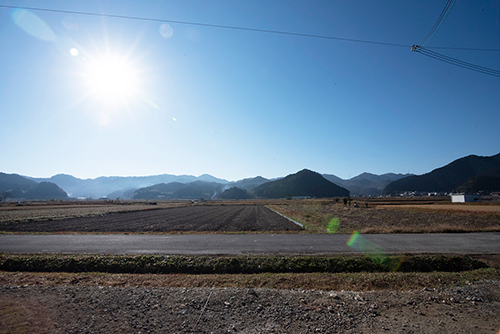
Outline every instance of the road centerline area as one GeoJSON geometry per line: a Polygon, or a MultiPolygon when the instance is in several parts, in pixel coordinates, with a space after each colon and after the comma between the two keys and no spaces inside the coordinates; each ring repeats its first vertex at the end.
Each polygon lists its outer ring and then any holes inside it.
{"type": "MultiPolygon", "coordinates": [[[[0,238],[0,252],[7,253],[45,253],[122,254],[160,254],[183,255],[217,254],[226,255],[275,253],[276,254],[324,254],[364,252],[364,251],[347,245],[350,235],[337,234],[331,235],[315,234],[243,234],[233,235],[229,234],[157,235],[126,235],[122,234],[96,235],[83,234],[79,235],[56,235],[2,234],[0,238]]],[[[500,233],[466,233],[462,234],[370,234],[362,236],[385,253],[450,253],[473,254],[500,254],[500,233]]]]}

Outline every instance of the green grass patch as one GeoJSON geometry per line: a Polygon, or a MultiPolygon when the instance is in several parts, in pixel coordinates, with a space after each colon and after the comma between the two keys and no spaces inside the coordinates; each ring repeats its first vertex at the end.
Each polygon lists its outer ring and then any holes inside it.
{"type": "Polygon", "coordinates": [[[330,273],[389,272],[457,272],[487,268],[487,264],[481,261],[464,256],[387,256],[381,263],[364,256],[176,256],[154,255],[120,256],[106,255],[22,255],[0,254],[0,271],[49,272],[74,272],[138,273],[167,274],[247,274],[270,273],[330,273]]]}

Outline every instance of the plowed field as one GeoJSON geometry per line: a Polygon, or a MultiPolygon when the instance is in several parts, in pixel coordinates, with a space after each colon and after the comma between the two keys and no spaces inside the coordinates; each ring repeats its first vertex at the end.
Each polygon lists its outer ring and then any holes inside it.
{"type": "Polygon", "coordinates": [[[165,232],[184,231],[207,232],[266,231],[300,231],[301,227],[278,215],[264,206],[242,206],[198,206],[142,211],[132,212],[112,213],[101,216],[73,218],[68,219],[26,222],[16,222],[6,223],[0,226],[0,231],[15,232],[165,232]]]}

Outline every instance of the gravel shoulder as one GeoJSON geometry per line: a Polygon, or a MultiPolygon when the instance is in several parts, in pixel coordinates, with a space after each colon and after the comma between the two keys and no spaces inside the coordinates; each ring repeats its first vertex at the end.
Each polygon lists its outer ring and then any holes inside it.
{"type": "MultiPolygon", "coordinates": [[[[17,321],[32,333],[269,333],[496,333],[500,327],[500,281],[489,280],[459,288],[437,289],[426,288],[416,291],[376,291],[368,292],[224,288],[165,288],[143,287],[129,288],[98,286],[76,287],[69,286],[43,287],[4,285],[0,286],[0,310],[4,316],[10,310],[18,310],[17,321]]],[[[2,329],[10,319],[1,317],[2,329]]]]}

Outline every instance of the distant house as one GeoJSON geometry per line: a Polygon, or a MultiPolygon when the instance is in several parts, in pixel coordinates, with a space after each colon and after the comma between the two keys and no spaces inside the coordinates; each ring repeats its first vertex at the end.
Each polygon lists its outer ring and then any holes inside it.
{"type": "Polygon", "coordinates": [[[476,202],[480,202],[481,200],[481,196],[477,195],[456,194],[451,194],[451,199],[452,203],[457,203],[476,202]]]}

